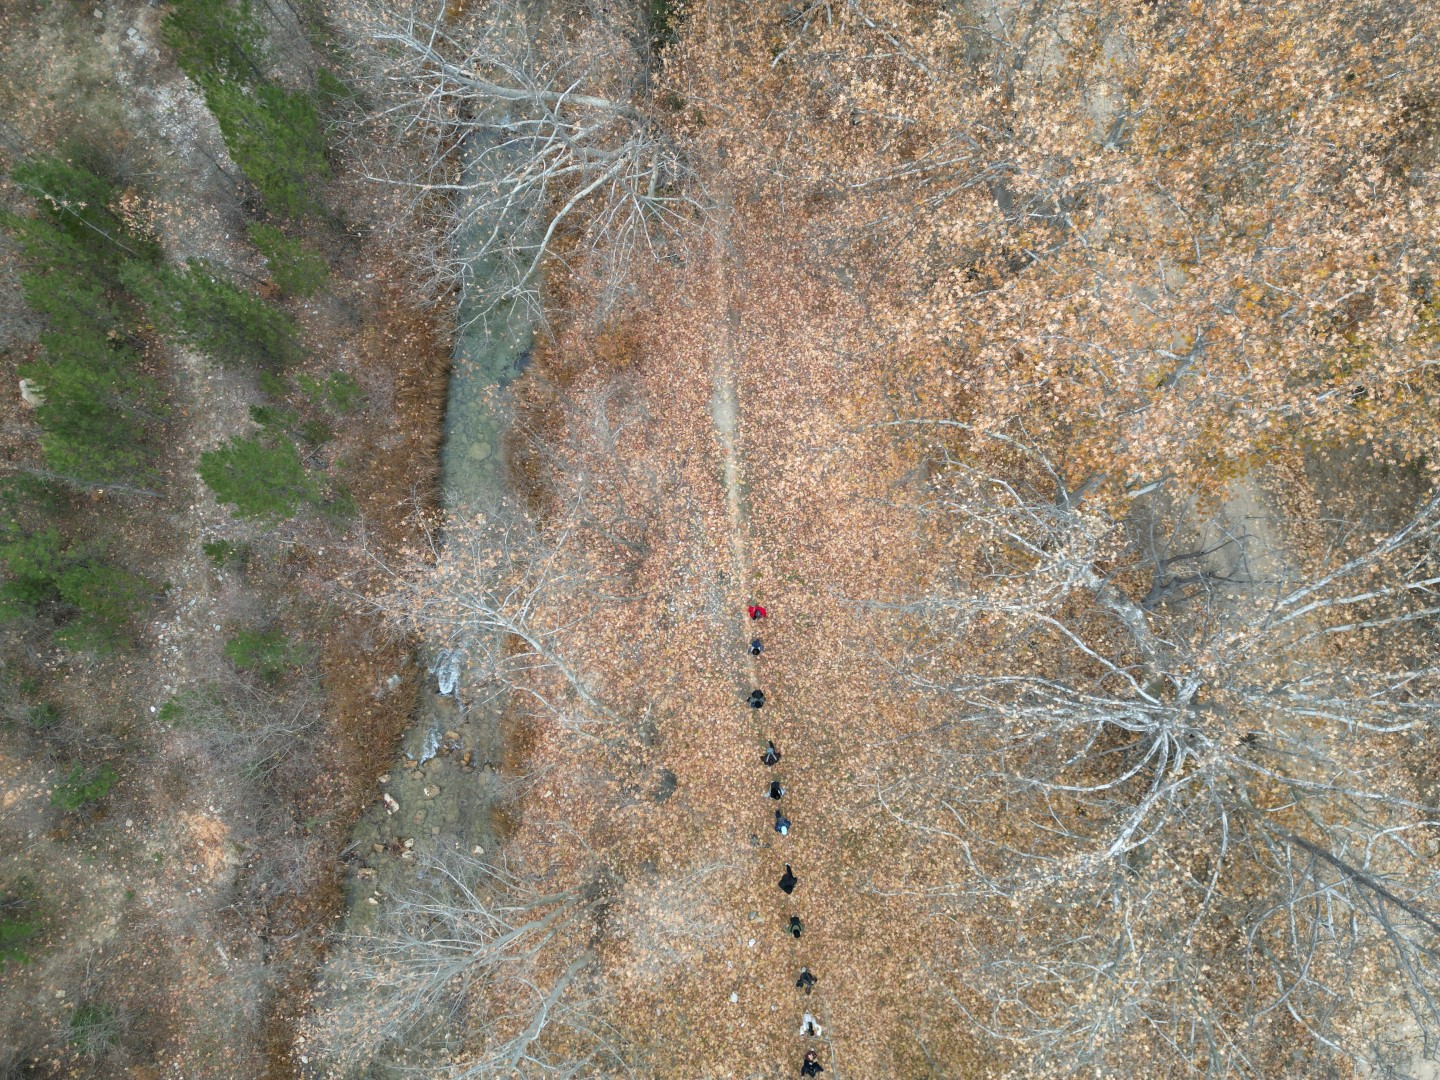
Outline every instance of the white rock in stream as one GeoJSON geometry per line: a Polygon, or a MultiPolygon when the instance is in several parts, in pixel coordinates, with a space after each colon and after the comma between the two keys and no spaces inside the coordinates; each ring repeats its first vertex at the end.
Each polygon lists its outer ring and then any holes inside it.
{"type": "Polygon", "coordinates": [[[441,735],[439,731],[432,729],[426,736],[418,763],[423,764],[436,756],[441,743],[441,735]]]}
{"type": "MultiPolygon", "coordinates": [[[[429,671],[437,677],[438,692],[442,696],[450,695],[455,692],[466,655],[461,649],[439,651],[429,671]]],[[[438,732],[431,732],[432,736],[438,741],[438,732]]],[[[433,749],[428,756],[433,756],[433,749]]],[[[427,737],[427,747],[429,742],[427,737]]]]}

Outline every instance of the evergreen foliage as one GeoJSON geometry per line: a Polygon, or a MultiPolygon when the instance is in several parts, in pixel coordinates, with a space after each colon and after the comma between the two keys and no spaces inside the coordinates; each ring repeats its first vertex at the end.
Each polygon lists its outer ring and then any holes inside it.
{"type": "MultiPolygon", "coordinates": [[[[308,92],[287,90],[270,80],[264,72],[270,64],[263,45],[264,33],[247,0],[179,0],[162,23],[162,38],[173,48],[181,68],[200,86],[234,161],[257,187],[271,211],[293,218],[316,208],[310,192],[314,180],[329,175],[324,155],[325,134],[314,96],[308,92]]],[[[334,89],[327,81],[327,93],[334,89]]]]}
{"type": "Polygon", "coordinates": [[[238,544],[222,538],[218,538],[214,540],[202,543],[201,547],[203,552],[209,557],[216,569],[221,569],[233,563],[243,563],[248,555],[249,549],[248,545],[243,543],[238,544]]]}
{"type": "Polygon", "coordinates": [[[305,471],[295,444],[287,440],[267,441],[261,438],[232,438],[228,443],[201,456],[197,472],[221,502],[233,506],[236,514],[242,517],[266,519],[280,519],[293,516],[302,504],[314,502],[317,497],[316,485],[305,471]]]}
{"type": "Polygon", "coordinates": [[[178,65],[193,80],[202,85],[217,79],[242,83],[261,78],[268,61],[264,46],[262,29],[254,18],[248,0],[178,0],[161,22],[161,38],[175,53],[178,65]]]}
{"type": "Polygon", "coordinates": [[[35,409],[47,463],[56,472],[88,483],[131,476],[142,469],[148,456],[143,444],[153,391],[149,380],[139,373],[139,355],[128,342],[127,309],[120,287],[123,268],[148,266],[159,258],[154,244],[130,233],[108,206],[114,196],[113,184],[82,165],[47,157],[22,164],[14,171],[17,184],[35,197],[36,215],[28,218],[4,214],[0,220],[14,238],[27,269],[19,276],[28,305],[46,321],[40,357],[19,372],[34,383],[45,402],[35,409]]]}
{"type": "Polygon", "coordinates": [[[13,535],[0,545],[0,561],[8,577],[0,584],[0,619],[37,614],[42,605],[60,599],[58,580],[66,565],[65,547],[57,530],[52,527],[26,535],[13,535]]]}
{"type": "Polygon", "coordinates": [[[153,394],[152,382],[138,373],[138,354],[122,342],[97,333],[42,333],[43,354],[37,362],[23,366],[19,372],[38,386],[45,401],[33,411],[42,430],[41,445],[48,465],[57,472],[81,481],[98,482],[141,473],[150,454],[144,445],[147,401],[153,394]]]}
{"type": "Polygon", "coordinates": [[[61,492],[55,485],[40,477],[24,472],[0,477],[0,517],[12,526],[17,522],[22,511],[33,511],[43,514],[49,514],[59,509],[63,502],[61,492]]]}
{"type": "Polygon", "coordinates": [[[106,797],[118,779],[118,774],[112,766],[106,763],[88,771],[83,765],[76,763],[69,771],[66,777],[58,783],[52,792],[51,805],[66,811],[79,810],[106,797]]]}
{"type": "Polygon", "coordinates": [[[56,632],[56,640],[71,647],[104,652],[130,643],[128,625],[133,615],[140,610],[155,587],[149,580],[116,566],[85,558],[67,569],[58,579],[57,586],[62,601],[79,609],[82,615],[56,632]]]}
{"type": "Polygon", "coordinates": [[[293,411],[283,405],[252,405],[249,409],[250,418],[256,424],[271,433],[277,435],[291,431],[297,419],[293,411]]]}
{"type": "Polygon", "coordinates": [[[69,1017],[69,1044],[72,1050],[84,1057],[100,1057],[109,1049],[115,1040],[119,1020],[114,1010],[103,1004],[90,1003],[79,1006],[69,1017]]]}
{"type": "Polygon", "coordinates": [[[345,371],[331,371],[324,379],[318,379],[303,372],[296,375],[296,383],[312,404],[326,408],[340,415],[344,415],[363,405],[365,400],[358,383],[353,376],[345,371]]]}
{"type": "Polygon", "coordinates": [[[358,508],[352,494],[344,485],[337,484],[332,487],[331,496],[319,506],[321,512],[333,526],[342,528],[357,516],[358,508]]]}
{"type": "Polygon", "coordinates": [[[312,418],[304,421],[299,426],[298,433],[303,440],[313,446],[317,446],[331,440],[335,437],[334,428],[325,420],[321,418],[312,418]]]}
{"type": "Polygon", "coordinates": [[[325,155],[325,129],[310,94],[265,83],[246,88],[226,81],[205,86],[206,101],[217,122],[233,160],[260,191],[269,209],[292,219],[318,207],[311,193],[315,180],[329,175],[325,155]]]}
{"type": "Polygon", "coordinates": [[[285,671],[299,662],[300,653],[283,632],[277,629],[264,631],[240,631],[227,641],[224,648],[225,654],[237,668],[250,671],[268,683],[275,683],[285,671]]]}
{"type": "Polygon", "coordinates": [[[79,255],[78,247],[67,237],[59,236],[45,253],[54,257],[42,269],[21,273],[20,280],[28,305],[35,313],[44,317],[51,333],[100,337],[112,340],[124,329],[121,313],[109,298],[112,283],[87,272],[90,268],[81,259],[69,257],[79,255]]]}
{"type": "Polygon", "coordinates": [[[312,296],[323,287],[328,276],[328,268],[322,258],[304,246],[300,241],[289,238],[279,229],[273,226],[256,223],[249,225],[249,238],[266,258],[272,280],[287,295],[306,297],[312,296]]]}
{"type": "Polygon", "coordinates": [[[94,550],[66,542],[53,526],[28,533],[14,526],[0,538],[0,566],[5,576],[0,582],[0,621],[51,613],[60,624],[55,640],[73,647],[106,651],[129,642],[128,626],[132,617],[154,590],[153,584],[141,576],[103,561],[94,550]]]}
{"type": "Polygon", "coordinates": [[[22,947],[36,935],[39,929],[39,920],[35,912],[33,889],[27,881],[23,879],[16,886],[6,889],[0,896],[0,971],[9,962],[24,964],[29,962],[29,957],[22,947]]]}
{"type": "Polygon", "coordinates": [[[159,247],[151,241],[133,235],[121,219],[109,208],[116,194],[112,183],[84,164],[53,156],[24,162],[16,166],[11,177],[18,188],[35,198],[38,213],[34,219],[7,217],[4,223],[13,230],[25,260],[49,266],[58,261],[50,249],[63,246],[70,250],[64,261],[73,269],[113,286],[115,271],[125,258],[153,262],[159,259],[159,247]]]}
{"type": "Polygon", "coordinates": [[[31,730],[35,732],[43,732],[57,727],[61,720],[61,714],[55,706],[49,703],[39,703],[28,708],[26,715],[26,720],[31,730]]]}
{"type": "Polygon", "coordinates": [[[28,963],[29,957],[21,947],[36,931],[35,923],[18,914],[8,914],[0,915],[0,969],[4,968],[5,962],[28,963]]]}
{"type": "Polygon", "coordinates": [[[359,97],[358,92],[328,69],[322,68],[317,73],[316,79],[317,89],[317,98],[326,111],[332,113],[342,110],[356,102],[359,97]]]}
{"type": "Polygon", "coordinates": [[[183,271],[164,265],[151,267],[128,263],[121,275],[133,292],[145,301],[153,318],[172,336],[226,366],[279,368],[298,359],[302,352],[294,324],[286,314],[216,275],[209,262],[192,258],[183,271]]]}

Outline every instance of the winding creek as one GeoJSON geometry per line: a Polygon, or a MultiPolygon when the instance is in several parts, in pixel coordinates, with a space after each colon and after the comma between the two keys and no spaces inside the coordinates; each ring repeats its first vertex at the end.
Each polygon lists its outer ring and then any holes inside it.
{"type": "MultiPolygon", "coordinates": [[[[504,698],[462,706],[454,694],[440,694],[436,676],[427,672],[418,691],[413,723],[403,738],[399,756],[380,787],[379,799],[357,824],[351,839],[351,851],[358,856],[358,870],[350,877],[350,930],[362,930],[383,907],[385,898],[403,890],[417,854],[433,844],[456,843],[468,850],[492,850],[496,842],[492,811],[504,781],[498,769],[504,752],[500,722],[504,698]]],[[[441,480],[447,509],[458,512],[488,503],[505,494],[503,390],[528,362],[534,327],[516,312],[486,328],[477,323],[457,336],[447,404],[441,480]]]]}
{"type": "MultiPolygon", "coordinates": [[[[403,738],[399,756],[381,782],[376,801],[356,825],[349,848],[353,858],[346,931],[363,932],[384,909],[386,898],[404,892],[413,875],[416,856],[434,845],[455,844],[476,854],[492,851],[497,843],[494,810],[505,782],[499,768],[505,751],[500,719],[506,704],[504,697],[463,705],[454,693],[441,694],[433,671],[422,678],[411,726],[403,738]]],[[[465,290],[456,308],[457,329],[448,391],[441,465],[442,493],[447,510],[460,513],[495,502],[507,492],[504,450],[506,388],[528,365],[536,326],[529,310],[510,301],[482,318],[472,290],[465,290]]],[[[472,258],[467,269],[470,281],[484,283],[501,270],[490,259],[472,258]]],[[[466,175],[474,178],[482,152],[466,165],[466,175]]],[[[486,225],[476,220],[471,235],[486,225]]]]}

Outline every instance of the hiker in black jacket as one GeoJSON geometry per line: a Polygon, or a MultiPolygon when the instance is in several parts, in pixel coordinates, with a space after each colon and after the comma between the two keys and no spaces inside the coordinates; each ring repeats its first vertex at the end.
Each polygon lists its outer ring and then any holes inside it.
{"type": "Polygon", "coordinates": [[[754,689],[750,694],[747,700],[747,704],[751,707],[757,709],[761,708],[765,703],[765,695],[763,690],[759,689],[754,689]]]}
{"type": "Polygon", "coordinates": [[[774,828],[776,832],[783,836],[788,834],[791,824],[790,820],[782,814],[778,808],[775,810],[775,819],[774,828]]]}
{"type": "Polygon", "coordinates": [[[802,966],[799,977],[796,982],[796,987],[802,989],[807,995],[811,993],[813,987],[817,981],[816,977],[806,968],[802,966]]]}
{"type": "Polygon", "coordinates": [[[763,763],[767,766],[774,767],[782,757],[781,753],[775,746],[774,741],[768,741],[767,747],[762,756],[763,763]]]}
{"type": "Polygon", "coordinates": [[[778,882],[780,889],[788,895],[793,892],[798,883],[798,878],[793,875],[790,864],[785,864],[785,873],[778,882]]]}

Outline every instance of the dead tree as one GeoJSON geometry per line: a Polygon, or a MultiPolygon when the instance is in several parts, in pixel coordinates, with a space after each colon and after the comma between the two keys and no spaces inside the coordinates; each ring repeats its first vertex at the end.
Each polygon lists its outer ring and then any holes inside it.
{"type": "Polygon", "coordinates": [[[496,695],[512,691],[526,696],[573,731],[585,732],[594,724],[621,720],[601,695],[594,677],[570,657],[567,644],[583,619],[584,606],[573,602],[591,588],[592,572],[575,538],[585,512],[578,502],[544,526],[511,502],[500,502],[472,516],[452,516],[442,531],[429,533],[427,557],[407,566],[390,566],[371,553],[384,583],[362,599],[364,605],[425,640],[443,689],[496,695]]]}
{"type": "Polygon", "coordinates": [[[600,1013],[604,997],[595,984],[595,958],[586,947],[594,908],[602,893],[597,880],[553,890],[533,876],[449,850],[421,857],[414,890],[395,901],[374,933],[353,938],[357,959],[347,977],[361,995],[322,1019],[332,1059],[352,1067],[384,1057],[450,1080],[469,1078],[596,1075],[617,1061],[600,1013]]]}
{"type": "Polygon", "coordinates": [[[695,176],[650,99],[647,84],[652,57],[641,5],[601,5],[571,18],[542,20],[521,4],[476,5],[479,13],[450,22],[445,2],[413,2],[402,6],[377,5],[360,30],[374,107],[366,120],[398,154],[370,160],[369,179],[407,193],[416,209],[443,207],[441,234],[422,256],[423,270],[436,294],[460,288],[465,321],[497,319],[516,303],[538,314],[542,271],[552,257],[587,262],[612,283],[636,254],[668,255],[704,220],[704,203],[695,176]]]}
{"type": "Polygon", "coordinates": [[[911,658],[910,680],[937,696],[937,722],[901,770],[880,785],[879,799],[896,819],[954,844],[960,874],[926,888],[941,911],[989,917],[957,944],[953,1000],[983,1029],[1044,1063],[1100,1067],[1148,1046],[1156,1071],[1271,1075],[1281,1052],[1335,1052],[1385,1068],[1396,1015],[1412,1015],[1429,1049],[1440,1032],[1440,881],[1435,872],[1437,814],[1418,795],[1403,758],[1404,737],[1431,730],[1440,715],[1440,671],[1433,638],[1440,609],[1440,493],[1431,494],[1400,526],[1374,535],[1349,529],[1316,559],[1285,558],[1153,494],[1126,506],[1103,506],[1015,427],[982,432],[949,424],[969,442],[951,453],[926,511],[939,527],[974,538],[970,564],[924,599],[894,606],[927,626],[937,649],[911,658]]]}

